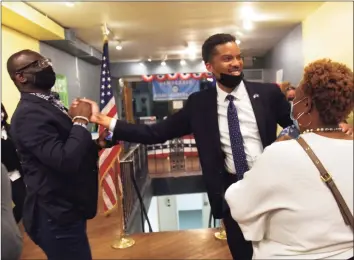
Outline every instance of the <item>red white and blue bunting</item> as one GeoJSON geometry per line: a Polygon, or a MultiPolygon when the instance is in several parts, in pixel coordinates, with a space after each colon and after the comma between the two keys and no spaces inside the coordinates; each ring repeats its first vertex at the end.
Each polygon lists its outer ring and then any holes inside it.
{"type": "Polygon", "coordinates": [[[151,82],[154,78],[154,75],[143,75],[142,77],[143,81],[147,82],[151,82]]]}
{"type": "Polygon", "coordinates": [[[150,82],[154,80],[160,81],[160,82],[168,80],[175,80],[179,79],[183,80],[187,80],[191,78],[199,80],[199,79],[206,78],[211,78],[213,77],[212,73],[208,72],[203,72],[201,73],[173,73],[169,74],[149,75],[142,75],[142,77],[143,81],[148,82],[150,82]]]}

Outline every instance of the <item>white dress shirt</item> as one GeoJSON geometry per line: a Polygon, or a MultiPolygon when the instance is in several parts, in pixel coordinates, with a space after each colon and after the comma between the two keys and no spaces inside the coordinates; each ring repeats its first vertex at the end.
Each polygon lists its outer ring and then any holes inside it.
{"type": "MultiPolygon", "coordinates": [[[[266,148],[251,170],[246,173],[243,179],[231,185],[226,191],[225,198],[230,208],[232,217],[237,221],[243,233],[245,239],[253,242],[253,259],[348,259],[353,256],[353,233],[350,227],[346,225],[335,200],[330,190],[322,181],[318,170],[302,147],[294,140],[274,143],[266,148]]],[[[302,136],[320,160],[328,172],[330,172],[338,188],[353,215],[353,141],[328,138],[312,133],[302,135],[302,136]]]]}
{"type": "MultiPolygon", "coordinates": [[[[243,82],[241,82],[239,86],[234,89],[230,94],[235,97],[233,102],[236,107],[239,121],[240,129],[242,134],[244,147],[249,168],[253,166],[254,162],[263,151],[263,146],[261,141],[257,124],[252,105],[247,91],[243,82]]],[[[227,114],[229,102],[226,98],[229,94],[221,89],[217,86],[217,102],[218,120],[220,136],[221,146],[222,150],[225,154],[225,169],[230,173],[234,174],[236,173],[231,146],[227,114]]]]}

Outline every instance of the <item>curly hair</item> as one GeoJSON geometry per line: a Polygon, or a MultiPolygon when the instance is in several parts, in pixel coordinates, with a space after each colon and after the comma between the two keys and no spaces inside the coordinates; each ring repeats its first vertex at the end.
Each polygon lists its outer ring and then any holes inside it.
{"type": "Polygon", "coordinates": [[[310,96],[316,108],[323,123],[330,125],[336,125],[345,119],[353,109],[354,101],[353,78],[353,71],[345,65],[341,63],[335,62],[329,59],[321,59],[309,64],[304,70],[304,75],[301,84],[302,89],[306,95],[310,96]]]}
{"type": "Polygon", "coordinates": [[[295,88],[290,82],[284,81],[286,82],[282,82],[280,85],[280,88],[284,95],[285,94],[286,94],[289,89],[295,89],[295,88]]]}
{"type": "Polygon", "coordinates": [[[236,40],[236,38],[230,34],[219,33],[221,34],[216,34],[211,36],[207,39],[205,41],[203,44],[202,49],[202,56],[203,60],[205,63],[210,62],[210,61],[212,57],[215,53],[215,47],[218,45],[225,44],[229,42],[235,42],[236,40]]]}

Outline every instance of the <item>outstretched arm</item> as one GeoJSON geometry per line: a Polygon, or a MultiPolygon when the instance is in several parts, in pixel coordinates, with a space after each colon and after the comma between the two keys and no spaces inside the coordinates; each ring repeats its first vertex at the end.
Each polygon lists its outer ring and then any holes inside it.
{"type": "Polygon", "coordinates": [[[146,144],[151,144],[162,143],[168,140],[184,136],[191,133],[189,110],[189,99],[187,102],[186,106],[176,113],[161,122],[152,125],[136,124],[127,123],[123,121],[112,118],[102,114],[99,112],[98,106],[95,102],[85,99],[81,101],[89,102],[92,106],[93,114],[91,118],[91,122],[96,123],[108,129],[113,132],[113,136],[112,140],[115,142],[120,141],[125,141],[146,144]]]}

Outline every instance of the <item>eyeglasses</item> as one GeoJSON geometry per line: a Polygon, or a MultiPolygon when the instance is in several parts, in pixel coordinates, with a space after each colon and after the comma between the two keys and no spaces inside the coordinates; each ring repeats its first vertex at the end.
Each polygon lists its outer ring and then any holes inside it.
{"type": "Polygon", "coordinates": [[[32,62],[17,70],[16,73],[20,73],[25,70],[32,67],[33,68],[38,68],[42,69],[47,67],[52,66],[52,64],[51,59],[47,58],[39,60],[37,60],[32,62]]]}
{"type": "Polygon", "coordinates": [[[288,91],[291,90],[295,90],[297,88],[293,87],[288,87],[284,90],[288,91]]]}

